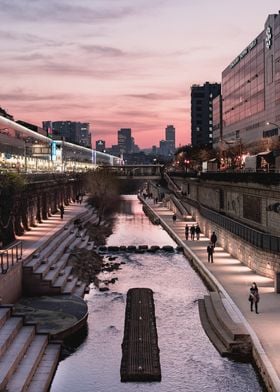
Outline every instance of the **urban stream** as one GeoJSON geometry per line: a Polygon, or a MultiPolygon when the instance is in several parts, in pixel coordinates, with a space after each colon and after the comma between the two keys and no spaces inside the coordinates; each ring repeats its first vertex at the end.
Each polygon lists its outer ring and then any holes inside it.
{"type": "MultiPolygon", "coordinates": [[[[89,309],[88,332],[82,343],[74,352],[59,364],[50,392],[150,392],[202,392],[221,392],[264,391],[251,364],[238,363],[221,357],[209,340],[201,325],[198,310],[197,300],[207,294],[207,289],[182,254],[154,253],[117,255],[117,261],[125,261],[121,269],[110,275],[118,277],[118,281],[110,287],[110,292],[100,292],[94,287],[86,297],[89,309]],[[146,287],[154,290],[155,308],[160,354],[162,381],[151,383],[120,383],[121,346],[123,335],[126,293],[131,287],[146,287]]],[[[177,245],[162,228],[151,223],[142,211],[142,206],[135,196],[125,196],[122,204],[122,208],[117,217],[113,232],[107,242],[108,245],[177,245]]]]}

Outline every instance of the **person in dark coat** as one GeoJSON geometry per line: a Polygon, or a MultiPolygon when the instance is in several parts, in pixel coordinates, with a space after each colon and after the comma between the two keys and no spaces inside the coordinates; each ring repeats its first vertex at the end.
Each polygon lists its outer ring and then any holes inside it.
{"type": "Polygon", "coordinates": [[[195,229],[196,237],[198,241],[200,238],[201,229],[200,228],[198,224],[195,229]]]}
{"type": "Polygon", "coordinates": [[[188,240],[189,236],[189,228],[188,224],[186,224],[185,229],[185,239],[188,240]]]}
{"type": "Polygon", "coordinates": [[[213,262],[213,258],[214,248],[212,242],[209,242],[208,246],[207,246],[208,262],[214,263],[213,262]]]}
{"type": "Polygon", "coordinates": [[[176,214],[174,212],[173,218],[172,216],[173,222],[174,223],[175,223],[177,218],[176,214]]]}
{"type": "Polygon", "coordinates": [[[61,219],[63,219],[64,213],[64,207],[62,204],[59,206],[60,214],[61,219]]]}
{"type": "Polygon", "coordinates": [[[194,240],[195,234],[195,227],[193,224],[190,229],[191,236],[191,240],[194,240]]]}
{"type": "Polygon", "coordinates": [[[212,236],[211,234],[210,240],[213,245],[214,249],[217,241],[217,237],[214,231],[213,230],[212,236]]]}
{"type": "Polygon", "coordinates": [[[258,313],[258,308],[259,298],[260,300],[257,284],[254,282],[253,282],[250,288],[249,296],[250,306],[251,311],[253,311],[253,307],[255,306],[255,311],[257,315],[258,313]]]}

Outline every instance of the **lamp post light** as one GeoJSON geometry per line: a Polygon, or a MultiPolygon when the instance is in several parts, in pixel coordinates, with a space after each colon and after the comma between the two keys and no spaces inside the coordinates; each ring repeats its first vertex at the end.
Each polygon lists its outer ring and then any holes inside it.
{"type": "Polygon", "coordinates": [[[267,120],[266,125],[273,125],[277,127],[277,136],[278,134],[278,133],[280,126],[279,124],[272,122],[268,121],[267,120]]]}

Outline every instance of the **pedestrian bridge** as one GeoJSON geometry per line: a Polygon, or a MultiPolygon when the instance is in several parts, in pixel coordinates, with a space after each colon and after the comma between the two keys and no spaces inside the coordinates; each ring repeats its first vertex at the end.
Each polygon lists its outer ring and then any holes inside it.
{"type": "Polygon", "coordinates": [[[155,165],[135,165],[113,166],[106,166],[107,169],[119,178],[122,179],[128,179],[126,178],[135,179],[144,179],[144,178],[148,180],[151,179],[159,179],[161,178],[161,174],[163,170],[164,165],[157,164],[155,165]]]}

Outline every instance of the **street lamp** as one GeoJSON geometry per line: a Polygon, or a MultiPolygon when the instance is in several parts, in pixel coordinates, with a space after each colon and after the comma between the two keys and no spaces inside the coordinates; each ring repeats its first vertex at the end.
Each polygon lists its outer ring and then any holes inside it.
{"type": "Polygon", "coordinates": [[[279,124],[272,122],[268,121],[267,120],[266,125],[273,125],[277,127],[277,136],[278,134],[278,133],[280,126],[279,124]]]}

